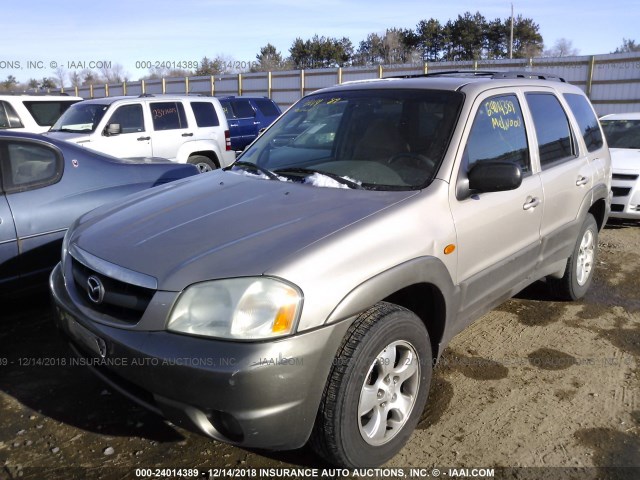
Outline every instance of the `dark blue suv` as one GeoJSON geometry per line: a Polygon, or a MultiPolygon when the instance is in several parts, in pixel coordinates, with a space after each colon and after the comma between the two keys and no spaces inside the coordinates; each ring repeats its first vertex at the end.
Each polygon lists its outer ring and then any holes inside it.
{"type": "Polygon", "coordinates": [[[231,138],[231,146],[233,150],[241,151],[256,138],[261,129],[268,127],[281,113],[280,109],[274,101],[266,97],[238,97],[231,96],[219,98],[228,121],[231,138]]]}

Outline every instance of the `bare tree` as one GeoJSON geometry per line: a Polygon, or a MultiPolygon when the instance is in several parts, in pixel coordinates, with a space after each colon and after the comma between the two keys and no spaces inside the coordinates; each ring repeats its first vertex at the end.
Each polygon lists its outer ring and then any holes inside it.
{"type": "Polygon", "coordinates": [[[121,83],[128,80],[128,75],[121,64],[116,63],[108,67],[106,66],[100,69],[100,72],[105,82],[110,84],[117,83],[121,83]]]}
{"type": "Polygon", "coordinates": [[[559,57],[574,56],[579,54],[579,50],[573,47],[572,41],[565,38],[559,38],[556,42],[552,48],[543,51],[542,56],[545,57],[559,57]]]}
{"type": "Polygon", "coordinates": [[[67,72],[65,68],[61,66],[57,67],[54,72],[55,73],[55,77],[60,87],[64,87],[67,77],[67,72]]]}
{"type": "Polygon", "coordinates": [[[73,87],[80,87],[82,84],[82,78],[81,74],[76,71],[74,71],[68,75],[71,83],[72,88],[73,87]]]}

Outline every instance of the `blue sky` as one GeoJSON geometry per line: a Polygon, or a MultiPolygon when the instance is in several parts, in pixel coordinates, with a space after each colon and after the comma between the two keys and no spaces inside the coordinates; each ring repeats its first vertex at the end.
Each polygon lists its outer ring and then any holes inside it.
{"type": "MultiPolygon", "coordinates": [[[[467,11],[480,11],[487,19],[506,18],[510,13],[510,1],[479,0],[475,2],[408,0],[381,1],[352,0],[348,1],[252,0],[146,0],[68,1],[32,0],[27,2],[5,2],[2,7],[4,40],[0,46],[0,81],[13,74],[20,81],[54,75],[51,66],[57,64],[66,67],[71,63],[103,61],[121,65],[130,79],[134,81],[148,72],[144,69],[136,69],[136,61],[162,62],[198,61],[204,56],[212,57],[223,54],[239,62],[253,61],[260,48],[270,42],[285,56],[296,36],[306,39],[316,34],[335,37],[349,36],[355,47],[370,32],[382,32],[388,27],[413,28],[422,19],[435,18],[443,22],[467,11]],[[30,61],[35,68],[27,68],[30,61]]],[[[561,38],[569,39],[582,55],[609,53],[622,43],[623,36],[640,42],[640,2],[636,0],[583,0],[579,3],[554,0],[513,1],[515,13],[533,19],[539,26],[547,48],[561,38]]]]}

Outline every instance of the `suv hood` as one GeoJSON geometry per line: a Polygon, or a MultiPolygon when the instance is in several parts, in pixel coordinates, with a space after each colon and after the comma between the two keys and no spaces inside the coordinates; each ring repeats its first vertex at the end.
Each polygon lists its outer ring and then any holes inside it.
{"type": "Polygon", "coordinates": [[[640,150],[636,149],[618,148],[612,148],[610,149],[613,171],[626,170],[640,171],[640,150]]]}
{"type": "Polygon", "coordinates": [[[187,181],[134,195],[115,205],[98,209],[84,217],[71,233],[70,241],[82,249],[109,262],[155,277],[161,290],[178,291],[193,283],[220,278],[260,275],[302,249],[344,228],[418,193],[414,191],[389,192],[327,188],[261,179],[229,172],[218,171],[194,177],[187,181]]]}

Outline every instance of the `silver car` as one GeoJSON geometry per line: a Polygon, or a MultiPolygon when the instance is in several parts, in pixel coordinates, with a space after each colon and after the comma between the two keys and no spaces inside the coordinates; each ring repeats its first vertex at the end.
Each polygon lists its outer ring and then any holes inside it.
{"type": "Polygon", "coordinates": [[[610,211],[611,170],[609,152],[593,109],[581,90],[559,79],[529,74],[495,74],[470,72],[356,82],[317,91],[296,103],[248,148],[233,166],[86,214],[70,230],[64,241],[62,261],[51,276],[50,285],[58,310],[57,322],[77,354],[90,359],[96,373],[113,387],[177,424],[242,447],[292,450],[309,442],[326,461],[346,468],[384,464],[402,448],[416,426],[427,400],[433,365],[453,336],[474,320],[536,280],[545,279],[558,298],[577,299],[584,295],[593,279],[598,234],[610,211]]]}

